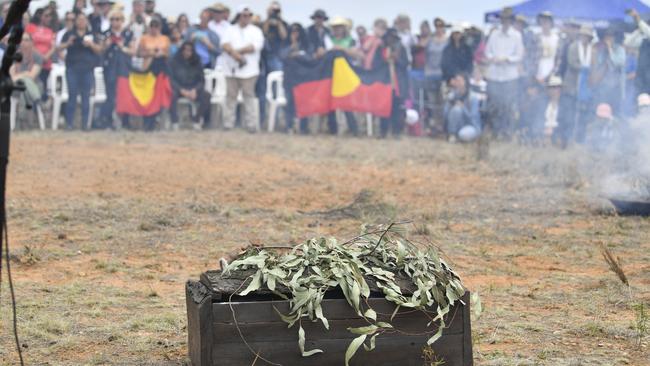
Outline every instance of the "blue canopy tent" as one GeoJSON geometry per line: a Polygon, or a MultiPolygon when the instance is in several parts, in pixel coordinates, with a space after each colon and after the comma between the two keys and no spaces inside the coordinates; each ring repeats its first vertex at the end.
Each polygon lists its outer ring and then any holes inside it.
{"type": "MultiPolygon", "coordinates": [[[[627,9],[635,9],[641,14],[650,14],[650,7],[639,0],[529,0],[512,7],[515,14],[523,16],[534,22],[537,15],[544,11],[548,11],[552,12],[555,18],[560,21],[571,19],[583,23],[589,23],[599,27],[606,27],[611,24],[623,22],[626,16],[627,9]]],[[[485,18],[486,23],[492,23],[498,21],[500,10],[486,13],[485,18]]]]}

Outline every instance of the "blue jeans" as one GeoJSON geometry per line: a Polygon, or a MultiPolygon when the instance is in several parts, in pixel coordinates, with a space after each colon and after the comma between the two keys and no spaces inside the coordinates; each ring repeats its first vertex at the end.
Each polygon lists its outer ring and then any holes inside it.
{"type": "Polygon", "coordinates": [[[85,129],[88,125],[90,105],[90,94],[94,84],[94,78],[93,69],[74,69],[68,68],[66,71],[66,77],[68,86],[69,98],[67,103],[65,112],[66,124],[68,128],[73,128],[74,124],[74,117],[77,105],[77,98],[81,96],[82,129],[85,129]]]}

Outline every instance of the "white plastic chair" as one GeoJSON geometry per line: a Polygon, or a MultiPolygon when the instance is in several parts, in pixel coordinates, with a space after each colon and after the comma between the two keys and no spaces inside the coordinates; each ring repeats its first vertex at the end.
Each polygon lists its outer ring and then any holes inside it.
{"type": "Polygon", "coordinates": [[[68,101],[69,97],[67,81],[65,75],[66,71],[65,66],[59,65],[53,65],[48,82],[49,93],[52,97],[53,101],[52,120],[52,130],[57,130],[58,128],[62,105],[68,101]]]}
{"type": "Polygon", "coordinates": [[[368,137],[372,137],[373,135],[373,129],[374,117],[371,113],[367,113],[366,115],[367,131],[367,135],[368,137]]]}
{"type": "Polygon", "coordinates": [[[269,104],[268,117],[268,132],[273,132],[275,127],[277,116],[277,111],[279,107],[286,107],[287,103],[283,82],[283,71],[275,71],[268,74],[266,82],[266,100],[269,104]]]}
{"type": "Polygon", "coordinates": [[[87,128],[91,128],[94,115],[95,104],[104,104],[107,100],[107,93],[103,70],[103,67],[95,67],[94,70],[94,77],[95,81],[94,92],[90,98],[90,106],[89,113],[88,124],[87,128]]]}
{"type": "MultiPolygon", "coordinates": [[[[17,122],[17,115],[20,98],[12,95],[10,102],[11,102],[10,117],[10,126],[12,131],[15,130],[17,122]]],[[[42,108],[38,103],[34,107],[37,115],[37,119],[41,130],[45,130],[45,118],[43,113],[42,108]]]]}
{"type": "Polygon", "coordinates": [[[206,77],[206,88],[210,85],[211,100],[211,104],[216,106],[219,108],[221,115],[221,119],[223,119],[223,110],[225,109],[226,101],[226,94],[227,90],[225,74],[223,72],[210,70],[210,82],[206,77]]]}

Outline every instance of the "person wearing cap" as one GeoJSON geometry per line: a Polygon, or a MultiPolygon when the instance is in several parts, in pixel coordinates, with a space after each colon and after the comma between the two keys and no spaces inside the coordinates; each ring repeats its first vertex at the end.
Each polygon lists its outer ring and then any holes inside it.
{"type": "Polygon", "coordinates": [[[259,131],[259,117],[258,102],[255,92],[255,85],[260,72],[260,58],[262,49],[264,45],[264,37],[261,29],[251,23],[253,14],[251,8],[246,5],[241,5],[236,16],[236,24],[229,28],[222,41],[222,46],[224,53],[224,71],[226,75],[227,91],[226,102],[224,114],[224,129],[234,129],[236,115],[237,99],[240,91],[243,97],[245,127],[252,133],[259,131]]]}
{"type": "Polygon", "coordinates": [[[216,59],[221,52],[219,36],[209,28],[209,23],[212,18],[212,14],[209,9],[205,9],[201,12],[199,23],[188,30],[185,40],[192,42],[195,46],[197,54],[201,61],[203,68],[209,69],[214,68],[216,59]]]}
{"type": "Polygon", "coordinates": [[[66,104],[65,113],[66,125],[66,129],[71,130],[74,124],[74,118],[76,110],[78,96],[81,100],[81,111],[82,129],[87,129],[90,107],[90,96],[94,83],[94,68],[97,64],[102,48],[97,39],[89,30],[89,26],[87,16],[83,13],[77,13],[75,20],[75,24],[74,28],[63,36],[59,49],[66,49],[66,54],[65,59],[66,77],[69,99],[66,104]]]}
{"type": "Polygon", "coordinates": [[[115,2],[108,0],[92,0],[93,13],[89,14],[89,22],[92,30],[94,34],[101,34],[109,30],[110,27],[109,14],[115,2]]]}
{"type": "Polygon", "coordinates": [[[566,147],[573,141],[584,141],[587,123],[593,112],[591,107],[592,91],[589,83],[592,64],[594,31],[591,26],[585,25],[579,29],[579,37],[569,48],[567,56],[567,69],[564,75],[558,120],[559,125],[554,134],[554,141],[562,147],[566,147]]]}
{"type": "Polygon", "coordinates": [[[618,118],[615,117],[612,107],[606,103],[599,103],[595,110],[595,119],[588,127],[586,142],[587,146],[598,152],[603,152],[609,148],[617,142],[621,135],[621,126],[618,118]]]}
{"type": "Polygon", "coordinates": [[[171,44],[170,40],[166,35],[162,34],[162,20],[154,15],[150,22],[146,33],[140,38],[138,46],[138,55],[146,59],[161,58],[167,58],[169,55],[170,44],[171,44]]]}
{"type": "Polygon", "coordinates": [[[401,42],[401,38],[396,28],[389,28],[382,38],[383,42],[375,54],[375,58],[373,64],[373,69],[388,69],[391,83],[392,93],[392,111],[389,117],[380,119],[380,136],[385,139],[391,131],[393,136],[397,137],[401,135],[404,126],[404,102],[409,96],[409,81],[408,68],[410,64],[408,57],[408,52],[401,42]]]}
{"type": "Polygon", "coordinates": [[[282,62],[280,54],[281,50],[288,44],[289,38],[288,32],[289,28],[288,24],[282,17],[282,10],[279,2],[273,1],[267,10],[267,18],[262,25],[262,29],[266,40],[265,51],[265,58],[266,73],[282,70],[282,62]]]}
{"type": "Polygon", "coordinates": [[[482,130],[482,124],[480,111],[481,99],[470,90],[468,76],[463,72],[456,72],[448,81],[449,90],[443,112],[445,124],[445,129],[448,135],[448,141],[453,143],[457,141],[466,142],[472,142],[479,138],[482,130]]]}
{"type": "Polygon", "coordinates": [[[314,53],[313,57],[322,57],[328,49],[332,47],[330,36],[330,30],[326,27],[326,23],[329,19],[325,11],[321,9],[318,9],[312,14],[311,18],[314,23],[307,28],[307,36],[310,46],[314,53]]]}
{"type": "Polygon", "coordinates": [[[485,55],[488,65],[485,76],[488,82],[488,109],[491,114],[491,120],[495,135],[499,137],[510,138],[515,129],[518,98],[520,71],[520,64],[524,56],[524,47],[521,33],[511,27],[514,17],[511,8],[506,8],[501,14],[501,26],[490,35],[486,45],[485,55]]]}
{"type": "Polygon", "coordinates": [[[541,31],[538,37],[539,52],[539,56],[536,74],[536,78],[539,84],[543,85],[551,75],[555,69],[555,62],[557,58],[557,53],[560,42],[560,38],[558,33],[554,27],[554,19],[552,13],[546,11],[539,14],[537,18],[537,22],[540,27],[541,31]]]}
{"type": "Polygon", "coordinates": [[[443,52],[441,64],[443,80],[447,82],[454,76],[460,73],[467,75],[472,75],[473,71],[473,54],[472,50],[465,41],[464,30],[459,26],[454,26],[451,30],[450,39],[443,52]]]}

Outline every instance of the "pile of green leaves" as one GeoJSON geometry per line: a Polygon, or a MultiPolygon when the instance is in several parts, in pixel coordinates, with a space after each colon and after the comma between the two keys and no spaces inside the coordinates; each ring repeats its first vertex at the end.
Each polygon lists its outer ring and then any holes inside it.
{"type": "Polygon", "coordinates": [[[434,309],[429,326],[436,326],[437,330],[432,330],[428,346],[440,338],[445,327],[445,316],[453,305],[464,295],[465,290],[459,278],[444,261],[433,246],[421,249],[405,237],[405,228],[400,225],[392,224],[388,226],[371,229],[364,226],[362,235],[346,243],[339,243],[333,238],[312,239],[302,244],[284,251],[254,247],[249,248],[225,269],[224,278],[233,271],[257,269],[246,287],[237,294],[244,296],[264,287],[280,297],[290,301],[290,313],[278,315],[292,328],[298,322],[299,347],[304,357],[323,352],[319,349],[305,350],[305,333],[301,323],[303,319],[322,322],[324,328],[329,329],[328,321],[323,314],[322,303],[325,293],[338,287],[343,293],[347,301],[357,314],[368,322],[367,326],[347,329],[357,336],[351,343],[346,351],[345,360],[346,366],[362,344],[367,351],[374,350],[376,337],[383,333],[395,331],[390,323],[378,321],[376,312],[371,308],[362,306],[370,296],[370,289],[366,280],[370,279],[375,282],[387,300],[397,305],[394,315],[401,307],[430,312],[434,309]],[[396,282],[396,275],[410,279],[417,289],[410,295],[404,295],[396,282]],[[280,285],[289,289],[290,295],[277,290],[280,285]]]}

